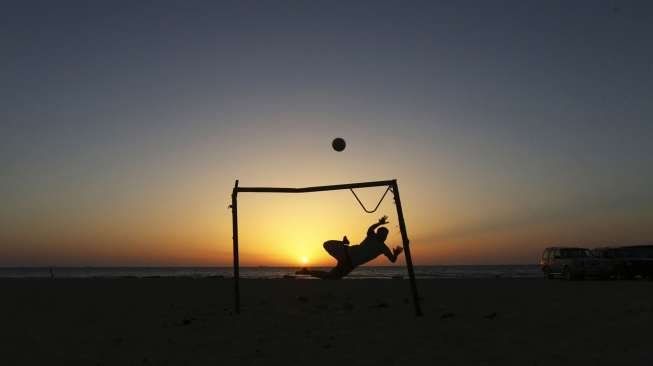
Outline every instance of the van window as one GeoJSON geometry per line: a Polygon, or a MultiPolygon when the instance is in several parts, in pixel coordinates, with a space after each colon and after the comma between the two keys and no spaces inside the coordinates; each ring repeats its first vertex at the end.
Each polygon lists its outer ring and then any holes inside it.
{"type": "Polygon", "coordinates": [[[562,256],[566,258],[574,258],[585,257],[589,257],[590,255],[589,251],[587,249],[577,248],[567,248],[561,250],[562,256]]]}

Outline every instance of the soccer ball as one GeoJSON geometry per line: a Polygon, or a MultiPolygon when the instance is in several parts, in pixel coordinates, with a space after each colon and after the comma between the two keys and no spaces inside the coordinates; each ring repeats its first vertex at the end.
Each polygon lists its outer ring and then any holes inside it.
{"type": "Polygon", "coordinates": [[[333,149],[339,152],[343,151],[345,149],[346,145],[345,141],[343,138],[337,137],[332,141],[332,145],[333,149]]]}

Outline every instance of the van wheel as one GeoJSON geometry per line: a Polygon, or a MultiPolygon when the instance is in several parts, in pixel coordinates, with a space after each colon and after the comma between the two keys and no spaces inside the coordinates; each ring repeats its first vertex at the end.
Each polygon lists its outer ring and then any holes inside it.
{"type": "Polygon", "coordinates": [[[553,279],[554,277],[550,269],[551,268],[546,268],[544,271],[544,275],[546,279],[553,279]]]}
{"type": "Polygon", "coordinates": [[[635,277],[630,273],[630,271],[623,269],[625,270],[621,270],[618,275],[617,278],[621,280],[631,280],[635,277]]]}
{"type": "Polygon", "coordinates": [[[565,280],[570,281],[574,279],[574,277],[572,273],[568,267],[564,267],[562,272],[562,276],[565,280]]]}

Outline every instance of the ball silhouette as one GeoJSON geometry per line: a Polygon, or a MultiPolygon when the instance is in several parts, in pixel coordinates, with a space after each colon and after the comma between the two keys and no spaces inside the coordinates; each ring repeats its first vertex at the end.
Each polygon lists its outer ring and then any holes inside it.
{"type": "Polygon", "coordinates": [[[333,149],[339,152],[343,151],[345,149],[346,145],[345,140],[342,138],[338,137],[333,140],[332,145],[333,149]]]}

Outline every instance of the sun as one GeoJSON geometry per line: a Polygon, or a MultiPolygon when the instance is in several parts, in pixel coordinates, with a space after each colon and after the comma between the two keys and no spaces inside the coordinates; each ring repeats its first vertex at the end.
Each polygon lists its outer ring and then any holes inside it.
{"type": "Polygon", "coordinates": [[[306,256],[302,256],[300,259],[301,264],[305,265],[309,263],[309,258],[306,256]]]}

